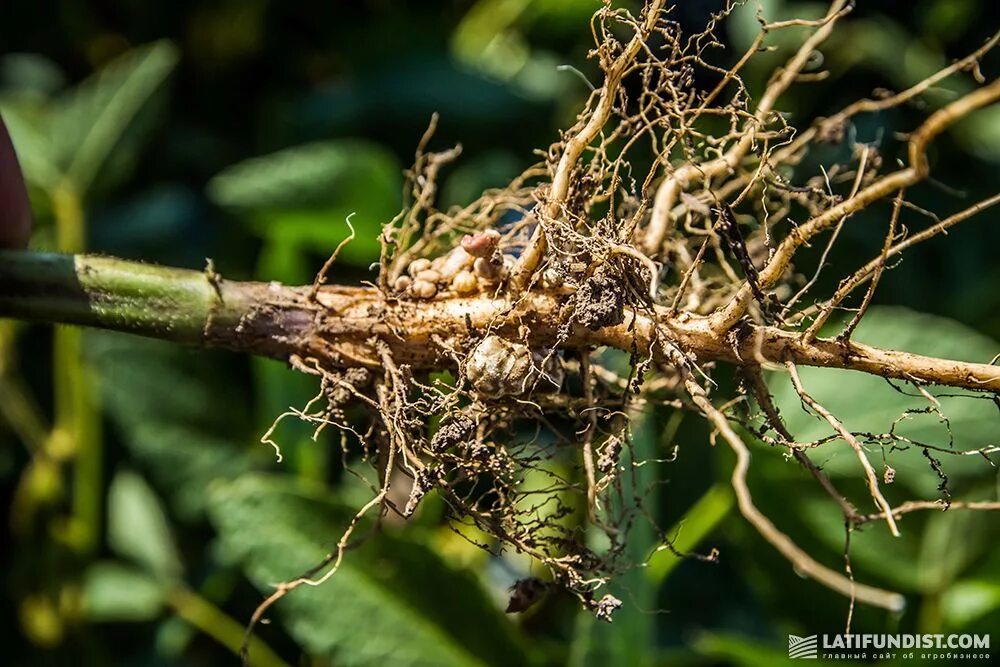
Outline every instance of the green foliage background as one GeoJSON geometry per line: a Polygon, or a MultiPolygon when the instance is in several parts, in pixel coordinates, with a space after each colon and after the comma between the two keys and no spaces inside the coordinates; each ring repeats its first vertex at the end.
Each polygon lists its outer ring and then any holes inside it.
{"type": "MultiPolygon", "coordinates": [[[[306,283],[346,232],[349,213],[359,235],[341,254],[334,279],[351,284],[370,277],[377,231],[401,206],[402,173],[433,111],[442,114],[435,145],[464,144],[464,155],[445,175],[442,204],[462,203],[515,175],[570,122],[588,92],[582,77],[595,79],[587,20],[595,4],[581,0],[491,0],[439,2],[100,1],[12,0],[0,25],[0,112],[11,130],[30,184],[37,224],[33,248],[100,252],[200,269],[208,256],[225,277],[306,283]]],[[[244,622],[273,583],[298,574],[330,549],[367,489],[342,471],[338,439],[311,441],[307,430],[287,421],[278,432],[286,459],[280,466],[258,438],[276,415],[311,398],[314,383],[273,362],[189,349],[107,333],[0,322],[0,554],[2,662],[14,665],[234,665],[244,622]]],[[[848,603],[796,574],[738,515],[726,482],[731,462],[697,421],[665,410],[637,418],[636,447],[650,458],[679,453],[656,492],[656,519],[682,550],[721,551],[718,565],[678,559],[662,549],[615,585],[626,606],[611,626],[597,625],[567,597],[553,594],[521,617],[502,614],[507,587],[531,568],[515,555],[487,556],[447,529],[443,506],[430,498],[409,525],[393,524],[348,557],[343,569],[323,587],[296,591],[261,628],[252,653],[257,665],[776,664],[784,659],[786,636],[841,631],[848,603]]],[[[901,615],[857,609],[854,632],[1000,630],[1000,560],[995,517],[954,512],[908,516],[896,541],[875,524],[852,538],[855,576],[906,593],[909,608],[901,615]]],[[[982,361],[994,356],[1000,337],[1000,228],[986,215],[915,251],[881,281],[879,304],[857,334],[861,340],[918,352],[982,361]]],[[[829,112],[880,87],[900,89],[972,50],[1000,26],[992,0],[897,0],[863,5],[823,49],[829,80],[794,88],[778,106],[802,119],[829,112]]],[[[801,544],[833,566],[841,562],[844,536],[837,511],[796,464],[759,446],[751,481],[758,504],[801,544]]],[[[961,123],[934,146],[934,183],[913,191],[916,203],[944,215],[1000,188],[1000,106],[961,123]]],[[[873,379],[818,370],[802,372],[807,386],[855,429],[883,430],[914,402],[873,379]]],[[[960,76],[923,97],[923,106],[858,118],[853,138],[881,142],[889,160],[900,132],[973,84],[960,76]]],[[[847,271],[880,248],[884,208],[853,218],[830,260],[847,271]]],[[[967,400],[946,405],[958,443],[965,449],[996,443],[996,407],[967,400]]],[[[997,478],[985,461],[945,459],[954,495],[967,499],[996,498],[997,478]]],[[[899,475],[889,500],[935,496],[938,480],[918,451],[893,454],[899,475]]],[[[866,496],[850,456],[832,453],[820,462],[861,504],[866,496]]],[[[788,387],[777,377],[773,387],[800,437],[822,436],[822,425],[798,411],[788,387]]],[[[757,29],[752,10],[734,19],[724,32],[728,58],[742,51],[757,29]]],[[[769,18],[815,16],[824,9],[814,2],[764,1],[769,18]]],[[[718,2],[681,2],[673,17],[695,28],[718,2]]],[[[935,420],[916,418],[907,434],[946,446],[947,434],[935,420]]],[[[782,43],[748,71],[757,89],[792,44],[782,43]]],[[[641,561],[659,544],[651,531],[637,529],[632,546],[641,561]]],[[[993,54],[982,65],[987,77],[1000,74],[1000,60],[993,54]]],[[[915,230],[928,220],[909,210],[902,221],[915,230]]],[[[818,289],[830,292],[838,272],[830,269],[818,289]]]]}

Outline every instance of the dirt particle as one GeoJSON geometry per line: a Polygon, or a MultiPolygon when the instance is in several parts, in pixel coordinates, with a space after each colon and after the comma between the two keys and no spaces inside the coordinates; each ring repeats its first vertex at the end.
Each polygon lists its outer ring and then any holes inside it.
{"type": "Polygon", "coordinates": [[[428,467],[419,471],[415,477],[412,489],[406,505],[403,512],[403,517],[408,518],[414,514],[419,503],[428,492],[434,488],[444,475],[443,469],[439,467],[432,468],[428,467]]]}
{"type": "Polygon", "coordinates": [[[356,367],[345,371],[339,376],[343,383],[336,383],[331,387],[329,396],[332,404],[338,406],[344,405],[351,401],[354,397],[354,391],[361,391],[372,382],[373,377],[370,371],[362,367],[356,367]]]}
{"type": "Polygon", "coordinates": [[[623,282],[610,271],[600,269],[582,283],[575,296],[574,317],[575,321],[593,331],[620,324],[624,321],[625,292],[623,282]]]}
{"type": "Polygon", "coordinates": [[[468,441],[471,437],[475,428],[475,422],[467,416],[460,414],[441,424],[430,442],[430,449],[436,453],[441,453],[452,447],[468,441]]]}
{"type": "Polygon", "coordinates": [[[606,594],[597,602],[594,611],[595,617],[600,620],[611,623],[612,619],[613,613],[623,605],[621,600],[610,594],[606,594]]]}
{"type": "Polygon", "coordinates": [[[529,577],[517,581],[511,588],[511,593],[505,613],[519,613],[525,611],[538,602],[547,590],[548,586],[545,582],[536,577],[529,577]]]}

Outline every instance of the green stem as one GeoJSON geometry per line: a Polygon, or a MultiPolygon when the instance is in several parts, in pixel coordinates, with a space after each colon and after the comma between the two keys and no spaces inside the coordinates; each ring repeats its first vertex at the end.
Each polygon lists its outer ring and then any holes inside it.
{"type": "MultiPolygon", "coordinates": [[[[177,588],[168,595],[168,603],[181,618],[205,634],[213,638],[236,655],[240,654],[246,629],[206,599],[185,588],[177,588]]],[[[250,642],[249,663],[255,667],[290,667],[269,646],[257,637],[251,637],[250,642]]]]}
{"type": "Polygon", "coordinates": [[[84,251],[86,243],[86,221],[81,198],[76,188],[70,182],[64,181],[51,190],[50,194],[55,222],[56,244],[59,251],[66,253],[78,253],[84,251]]]}
{"type": "MultiPolygon", "coordinates": [[[[55,412],[52,442],[55,447],[70,446],[74,461],[73,507],[74,511],[71,540],[82,553],[93,553],[97,548],[101,532],[103,459],[100,411],[95,375],[90,370],[83,353],[82,331],[60,325],[55,331],[53,358],[54,362],[55,412]]],[[[51,193],[55,222],[57,245],[61,252],[81,252],[85,246],[86,221],[80,195],[70,182],[62,182],[51,193]]]]}
{"type": "Polygon", "coordinates": [[[267,284],[224,281],[211,272],[161,267],[107,257],[6,251],[0,251],[0,316],[44,322],[58,322],[134,333],[150,337],[190,344],[221,347],[281,358],[296,350],[298,339],[312,323],[312,314],[299,299],[300,292],[287,288],[275,293],[267,284]]]}
{"type": "Polygon", "coordinates": [[[31,399],[26,389],[20,381],[11,375],[0,374],[0,415],[10,426],[14,432],[32,454],[41,452],[45,445],[49,430],[46,426],[38,408],[31,399]]]}
{"type": "Polygon", "coordinates": [[[8,314],[22,319],[64,323],[153,334],[183,342],[193,342],[199,338],[212,302],[212,293],[203,273],[174,270],[98,257],[56,255],[52,254],[0,252],[0,314],[8,314]]]}
{"type": "Polygon", "coordinates": [[[920,609],[917,621],[919,632],[924,633],[936,633],[941,632],[942,624],[942,595],[940,591],[933,590],[926,593],[921,600],[920,609]]]}
{"type": "Polygon", "coordinates": [[[55,330],[53,360],[55,418],[46,450],[54,458],[60,460],[68,458],[73,461],[73,484],[72,489],[73,519],[68,525],[70,531],[66,536],[72,546],[82,554],[91,554],[96,550],[101,532],[102,462],[100,422],[94,377],[83,360],[82,331],[59,325],[55,330]]]}

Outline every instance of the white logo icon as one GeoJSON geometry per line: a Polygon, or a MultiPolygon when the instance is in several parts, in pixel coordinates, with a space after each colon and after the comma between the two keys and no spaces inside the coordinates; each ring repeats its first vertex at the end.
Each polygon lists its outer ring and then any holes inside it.
{"type": "Polygon", "coordinates": [[[817,659],[817,635],[802,637],[792,635],[788,635],[788,658],[817,659]]]}

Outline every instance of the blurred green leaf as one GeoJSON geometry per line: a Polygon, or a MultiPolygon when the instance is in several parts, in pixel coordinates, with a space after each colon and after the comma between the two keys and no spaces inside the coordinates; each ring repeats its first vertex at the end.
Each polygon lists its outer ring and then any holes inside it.
{"type": "MultiPolygon", "coordinates": [[[[851,371],[801,367],[799,371],[805,389],[819,402],[835,414],[853,432],[885,433],[890,429],[894,420],[908,410],[926,410],[930,402],[901,381],[894,384],[907,392],[896,391],[881,378],[851,371]]],[[[899,308],[875,308],[868,313],[854,336],[855,340],[876,346],[949,359],[987,363],[1000,348],[996,342],[954,321],[899,308]]],[[[995,444],[996,406],[989,400],[974,400],[974,394],[958,390],[934,391],[939,397],[943,413],[949,418],[956,451],[971,450],[995,444]]],[[[877,471],[883,468],[882,455],[896,471],[895,486],[901,485],[925,498],[937,498],[940,480],[917,447],[891,452],[869,445],[869,456],[877,471]]],[[[832,429],[825,421],[805,412],[786,374],[774,373],[769,376],[768,383],[789,429],[798,440],[807,442],[831,435],[832,429]]],[[[810,451],[809,455],[829,476],[859,478],[862,473],[854,452],[841,440],[810,451]]],[[[946,449],[949,444],[948,431],[935,414],[913,414],[897,426],[896,433],[946,449]]],[[[957,491],[963,479],[992,475],[991,469],[980,456],[957,456],[931,451],[940,461],[957,491]]],[[[883,485],[888,497],[894,497],[893,486],[883,485]]]]}
{"type": "Polygon", "coordinates": [[[44,99],[53,94],[66,84],[65,74],[57,63],[44,55],[36,53],[8,53],[0,57],[0,94],[39,99],[44,99]]]}
{"type": "Polygon", "coordinates": [[[934,36],[941,40],[953,39],[969,28],[976,20],[979,9],[977,0],[950,0],[946,2],[924,2],[920,15],[923,23],[922,27],[925,32],[934,36]]]}
{"type": "Polygon", "coordinates": [[[383,185],[394,180],[388,175],[400,172],[397,163],[389,152],[373,143],[351,140],[337,140],[297,146],[235,164],[214,177],[208,184],[208,194],[218,205],[235,209],[269,209],[294,210],[315,206],[319,207],[342,201],[344,192],[360,190],[363,185],[383,185]]]}
{"type": "Polygon", "coordinates": [[[997,526],[991,515],[972,511],[932,511],[922,531],[922,545],[917,566],[922,590],[929,592],[939,592],[945,589],[988,548],[992,547],[995,531],[989,530],[990,524],[997,526]]]}
{"type": "Polygon", "coordinates": [[[470,123],[483,132],[490,125],[514,128],[518,119],[531,120],[531,112],[539,109],[511,86],[484,76],[442,54],[430,53],[411,53],[405,57],[365,67],[362,82],[358,80],[339,81],[310,93],[291,105],[287,111],[297,124],[314,136],[322,136],[359,123],[388,123],[410,128],[414,135],[408,142],[407,153],[426,126],[426,120],[435,112],[450,123],[470,123]]]}
{"type": "Polygon", "coordinates": [[[181,561],[175,545],[166,514],[154,492],[138,474],[128,471],[120,471],[112,480],[109,491],[108,510],[108,545],[118,554],[132,560],[146,571],[160,579],[169,580],[178,578],[181,574],[181,561]]]}
{"type": "MultiPolygon", "coordinates": [[[[942,18],[934,33],[934,39],[922,39],[910,32],[907,27],[886,16],[876,16],[871,18],[848,22],[832,34],[824,50],[832,69],[863,67],[889,80],[896,89],[901,90],[908,88],[948,66],[953,58],[941,48],[940,40],[948,28],[942,18]]],[[[997,160],[997,144],[995,127],[988,125],[988,120],[997,118],[994,109],[981,109],[951,128],[968,152],[986,159],[997,160]],[[982,145],[974,145],[981,137],[982,145]]],[[[927,112],[945,105],[979,87],[968,73],[959,73],[948,77],[919,95],[917,104],[926,106],[927,112]]],[[[937,9],[948,7],[960,11],[963,1],[932,4],[937,9]]],[[[981,44],[971,44],[960,52],[964,55],[981,44]]],[[[934,13],[945,13],[928,11],[925,16],[929,21],[934,13]]]]}
{"type": "Polygon", "coordinates": [[[448,178],[441,191],[441,205],[446,206],[455,205],[466,206],[477,199],[486,189],[502,187],[517,176],[523,166],[515,156],[505,151],[493,151],[463,162],[455,168],[448,178]]]}
{"type": "Polygon", "coordinates": [[[482,72],[490,78],[505,82],[510,88],[529,99],[537,101],[562,100],[585,89],[574,73],[563,70],[564,61],[563,56],[541,49],[530,38],[531,28],[542,24],[548,34],[557,34],[564,30],[570,34],[577,34],[578,27],[584,23],[595,9],[591,4],[574,0],[479,0],[469,10],[452,34],[451,50],[456,60],[466,66],[482,72]]]}
{"type": "MultiPolygon", "coordinates": [[[[526,664],[527,659],[508,622],[487,597],[471,574],[450,568],[426,547],[388,533],[373,535],[362,546],[347,553],[340,570],[320,587],[301,586],[278,603],[276,609],[289,633],[311,654],[327,657],[339,665],[486,665],[526,664]]],[[[219,532],[219,552],[225,560],[242,563],[249,577],[263,593],[271,593],[275,583],[293,578],[319,563],[339,538],[355,510],[337,502],[321,488],[294,483],[286,478],[245,475],[236,481],[215,485],[210,515],[219,532]]],[[[365,532],[364,524],[355,535],[365,532]]]]}
{"type": "Polygon", "coordinates": [[[1000,161],[1000,108],[992,106],[981,110],[956,125],[955,130],[958,139],[967,151],[983,159],[995,162],[1000,161]]]}
{"type": "MultiPolygon", "coordinates": [[[[402,183],[400,165],[388,151],[372,143],[352,140],[338,140],[298,146],[236,164],[217,175],[208,183],[208,194],[217,204],[243,214],[258,234],[279,245],[270,250],[274,262],[279,248],[284,262],[298,249],[309,249],[329,254],[350,233],[345,221],[349,216],[356,231],[355,239],[344,247],[339,260],[362,268],[378,258],[380,246],[377,238],[382,228],[399,210],[402,183]]],[[[284,279],[275,274],[267,278],[284,279]]]]}
{"type": "MultiPolygon", "coordinates": [[[[900,522],[902,536],[894,539],[880,522],[869,524],[851,536],[851,556],[857,572],[875,574],[896,589],[933,593],[954,579],[987,548],[989,537],[982,514],[953,512],[906,515],[900,522]]],[[[929,404],[917,391],[897,392],[880,378],[847,371],[799,367],[805,389],[855,432],[884,433],[905,410],[925,409],[929,404]]],[[[988,362],[997,348],[993,341],[953,321],[897,308],[879,308],[870,310],[853,339],[882,347],[952,359],[988,362]]],[[[905,451],[881,451],[878,446],[868,446],[868,456],[878,472],[884,468],[883,457],[897,471],[894,485],[882,484],[882,490],[893,505],[911,498],[914,492],[925,499],[938,497],[940,480],[919,448],[911,447],[905,451]]],[[[930,390],[941,395],[942,412],[949,417],[957,452],[995,443],[995,407],[992,402],[971,399],[969,392],[930,390]]],[[[849,495],[862,512],[876,511],[864,486],[857,456],[839,439],[809,452],[809,456],[849,495]]],[[[785,373],[773,373],[768,381],[789,430],[802,442],[830,435],[831,429],[825,421],[805,413],[785,373]]],[[[843,549],[845,535],[842,515],[826,497],[803,497],[793,506],[811,534],[839,555],[843,549]]],[[[992,478],[992,468],[979,456],[955,456],[932,451],[942,463],[953,495],[966,497],[978,478],[992,478]]],[[[940,447],[948,447],[948,431],[935,414],[915,414],[897,426],[897,433],[940,447]]],[[[778,464],[766,458],[757,466],[786,476],[791,464],[778,471],[778,464]]]]}
{"type": "Polygon", "coordinates": [[[153,620],[163,612],[166,596],[162,582],[147,574],[116,562],[99,562],[89,568],[84,578],[83,589],[83,611],[88,620],[95,622],[137,622],[153,620]]]}
{"type": "MultiPolygon", "coordinates": [[[[906,514],[899,523],[901,536],[893,537],[880,522],[866,524],[851,535],[851,561],[856,575],[861,580],[873,574],[895,590],[933,594],[944,590],[962,574],[968,572],[989,549],[996,537],[998,525],[997,518],[991,513],[961,510],[930,510],[906,514]]],[[[844,519],[838,509],[824,496],[803,494],[796,503],[797,513],[806,526],[810,539],[817,539],[828,547],[831,555],[824,560],[831,564],[841,560],[845,537],[844,519]]]]}
{"type": "MultiPolygon", "coordinates": [[[[917,564],[921,546],[920,533],[913,527],[904,525],[900,537],[893,537],[886,529],[883,523],[869,524],[851,535],[851,561],[857,577],[864,578],[860,573],[874,573],[896,590],[909,591],[920,591],[922,574],[917,564]],[[892,554],[892,558],[887,558],[886,554],[892,554]]],[[[817,539],[828,547],[831,555],[823,560],[829,564],[841,564],[846,534],[843,517],[839,510],[827,497],[817,494],[800,497],[796,503],[797,513],[807,525],[806,530],[813,539],[817,539]]]]}
{"type": "MultiPolygon", "coordinates": [[[[651,665],[654,653],[657,586],[650,583],[642,568],[637,566],[617,576],[606,591],[602,589],[597,594],[612,593],[623,602],[623,606],[616,611],[610,624],[597,621],[591,614],[579,611],[574,636],[570,663],[575,667],[611,664],[620,664],[634,666],[651,665]]],[[[631,448],[626,449],[633,462],[646,462],[642,466],[633,468],[634,485],[629,476],[624,476],[621,497],[630,499],[641,494],[648,507],[656,507],[655,488],[656,467],[650,461],[656,459],[660,444],[661,424],[654,411],[633,414],[631,430],[631,448]]],[[[645,562],[656,543],[656,537],[648,521],[639,516],[627,535],[626,558],[637,564],[645,562]]],[[[627,469],[631,462],[626,461],[621,464],[627,469]]]]}
{"type": "Polygon", "coordinates": [[[69,179],[77,192],[86,193],[96,184],[109,186],[131,172],[138,158],[139,149],[150,129],[156,96],[179,59],[172,43],[161,41],[129,51],[59,98],[47,99],[37,96],[9,96],[0,107],[16,148],[26,177],[30,183],[48,189],[55,188],[63,177],[69,179]]]}
{"type": "MultiPolygon", "coordinates": [[[[253,371],[260,416],[259,432],[263,433],[271,426],[275,417],[294,407],[304,407],[318,392],[318,384],[314,377],[294,371],[285,364],[275,360],[258,357],[253,359],[253,371]]],[[[307,478],[318,480],[326,479],[329,442],[327,438],[312,440],[315,426],[299,419],[284,419],[273,434],[273,439],[280,445],[285,465],[307,478]]]]}
{"type": "MultiPolygon", "coordinates": [[[[726,664],[744,667],[772,667],[779,664],[796,664],[788,658],[787,648],[776,648],[772,645],[733,633],[705,633],[697,638],[694,643],[695,651],[726,664]]],[[[835,661],[815,659],[807,663],[811,665],[830,665],[839,664],[835,661]]]]}
{"type": "MultiPolygon", "coordinates": [[[[349,216],[355,232],[355,238],[341,248],[336,263],[328,274],[330,282],[338,282],[337,277],[339,266],[344,264],[367,269],[371,263],[378,260],[380,249],[378,238],[384,224],[391,219],[391,215],[374,214],[373,210],[381,204],[372,204],[359,210],[337,207],[303,210],[269,210],[256,213],[249,218],[256,232],[268,241],[270,257],[262,257],[262,271],[266,266],[264,260],[273,261],[276,257],[286,262],[289,267],[296,268],[295,264],[300,262],[304,265],[307,251],[328,256],[340,243],[350,236],[350,229],[346,223],[349,216]]],[[[322,260],[318,260],[312,268],[310,275],[317,271],[322,260]]],[[[366,201],[363,196],[349,197],[354,201],[366,201]]],[[[264,274],[260,278],[277,279],[276,275],[264,274]]]]}
{"type": "Polygon", "coordinates": [[[490,73],[505,79],[515,74],[524,64],[529,56],[528,47],[522,36],[511,28],[530,6],[534,0],[479,0],[467,13],[453,33],[452,40],[452,49],[458,60],[467,64],[481,67],[490,73]]]}
{"type": "Polygon", "coordinates": [[[949,626],[956,628],[961,628],[981,617],[1000,608],[1000,584],[993,581],[970,580],[957,582],[944,592],[941,603],[942,612],[949,626]]]}
{"type": "Polygon", "coordinates": [[[794,11],[787,8],[784,0],[761,0],[758,2],[745,4],[737,6],[726,26],[729,37],[737,48],[741,50],[747,49],[758,36],[760,32],[760,23],[757,17],[758,8],[766,21],[774,21],[786,18],[791,14],[798,16],[794,11]]]}
{"type": "Polygon", "coordinates": [[[37,103],[12,100],[0,100],[0,113],[8,130],[18,156],[18,160],[26,180],[29,184],[43,188],[54,188],[62,176],[51,134],[47,130],[47,110],[37,103]]]}
{"type": "Polygon", "coordinates": [[[258,260],[257,275],[268,280],[275,280],[287,284],[306,284],[313,280],[316,269],[310,265],[304,249],[294,240],[289,240],[278,235],[277,238],[270,238],[265,243],[258,260]]]}
{"type": "Polygon", "coordinates": [[[141,140],[148,129],[144,112],[150,108],[150,103],[178,62],[178,52],[170,42],[160,41],[128,52],[102,68],[55,105],[49,129],[66,175],[80,192],[87,192],[100,173],[101,182],[105,184],[129,172],[137,159],[141,140]]]}
{"type": "MultiPolygon", "coordinates": [[[[683,553],[693,551],[732,511],[735,499],[730,487],[721,483],[713,486],[696,502],[667,534],[672,540],[674,549],[683,553]]],[[[661,584],[682,561],[679,557],[667,549],[659,549],[647,563],[646,576],[652,584],[661,584]]]]}
{"type": "Polygon", "coordinates": [[[271,451],[258,443],[239,440],[233,427],[246,419],[237,411],[239,398],[228,386],[232,379],[204,352],[192,353],[176,345],[105,332],[88,332],[88,350],[102,375],[102,391],[106,409],[117,426],[131,454],[169,495],[175,510],[184,518],[194,517],[204,509],[207,486],[215,479],[234,477],[252,468],[255,462],[248,454],[256,452],[261,460],[266,460],[271,451]]]}
{"type": "Polygon", "coordinates": [[[506,78],[525,65],[530,47],[524,32],[535,23],[544,23],[547,30],[567,29],[574,32],[595,11],[592,4],[575,0],[478,0],[466,13],[452,34],[451,47],[456,58],[466,64],[481,67],[492,74],[506,78]]]}

